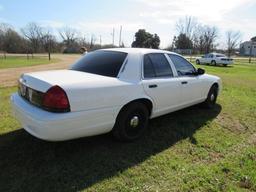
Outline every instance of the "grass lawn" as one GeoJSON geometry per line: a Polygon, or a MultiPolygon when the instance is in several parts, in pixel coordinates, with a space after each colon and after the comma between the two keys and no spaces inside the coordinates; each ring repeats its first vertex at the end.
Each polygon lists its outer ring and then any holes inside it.
{"type": "Polygon", "coordinates": [[[59,59],[54,58],[49,61],[48,58],[49,57],[44,57],[34,56],[33,60],[31,57],[28,59],[24,56],[7,56],[7,58],[5,59],[2,57],[0,57],[0,69],[9,68],[13,68],[29,66],[37,65],[48,64],[53,63],[59,61],[59,59]]]}
{"type": "Polygon", "coordinates": [[[122,191],[126,192],[135,191],[256,191],[256,65],[245,65],[237,64],[233,67],[200,66],[206,69],[208,73],[219,75],[223,81],[223,91],[214,110],[209,110],[196,106],[151,120],[149,130],[145,136],[139,140],[132,143],[120,143],[112,140],[110,135],[106,135],[65,142],[53,143],[41,141],[31,136],[20,128],[19,124],[11,117],[9,97],[17,88],[0,88],[0,191],[122,191]]]}

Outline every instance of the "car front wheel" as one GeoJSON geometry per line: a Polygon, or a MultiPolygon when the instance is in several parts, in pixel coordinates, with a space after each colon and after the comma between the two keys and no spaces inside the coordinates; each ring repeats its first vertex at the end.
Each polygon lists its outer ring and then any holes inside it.
{"type": "Polygon", "coordinates": [[[196,63],[196,64],[200,65],[200,62],[197,58],[196,63]]]}
{"type": "Polygon", "coordinates": [[[147,128],[149,116],[149,111],[146,106],[142,103],[138,102],[134,102],[130,104],[129,104],[122,109],[119,114],[116,121],[115,125],[113,129],[113,136],[117,139],[123,141],[131,141],[137,139],[144,133],[147,128]]]}
{"type": "Polygon", "coordinates": [[[214,108],[214,106],[215,106],[218,94],[218,89],[217,85],[213,85],[210,89],[208,93],[207,98],[204,103],[204,106],[210,109],[214,108]]]}

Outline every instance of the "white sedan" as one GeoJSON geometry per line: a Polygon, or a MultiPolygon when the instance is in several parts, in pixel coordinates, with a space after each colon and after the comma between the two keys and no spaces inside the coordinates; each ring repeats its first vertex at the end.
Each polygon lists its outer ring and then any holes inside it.
{"type": "Polygon", "coordinates": [[[197,57],[196,60],[196,64],[205,64],[220,65],[220,64],[224,66],[225,66],[233,64],[233,59],[226,56],[227,55],[216,53],[211,53],[207,54],[201,57],[197,57]]]}
{"type": "Polygon", "coordinates": [[[140,137],[147,128],[148,120],[180,109],[200,103],[204,103],[208,107],[214,107],[218,95],[221,89],[221,81],[219,77],[205,74],[203,69],[197,69],[189,62],[181,56],[172,52],[149,49],[119,48],[121,49],[112,49],[100,50],[88,53],[79,60],[68,70],[61,70],[38,72],[23,74],[19,80],[19,91],[11,96],[11,101],[16,118],[20,121],[25,130],[34,136],[44,140],[55,141],[67,140],[81,137],[90,136],[106,133],[111,131],[115,137],[121,140],[131,141],[140,137]]]}

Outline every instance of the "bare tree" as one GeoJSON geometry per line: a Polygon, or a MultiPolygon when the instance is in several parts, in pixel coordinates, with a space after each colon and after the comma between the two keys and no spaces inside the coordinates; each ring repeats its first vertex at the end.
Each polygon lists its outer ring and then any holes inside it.
{"type": "Polygon", "coordinates": [[[96,41],[96,38],[94,34],[92,34],[90,40],[90,48],[91,50],[94,46],[96,41]]]}
{"type": "Polygon", "coordinates": [[[54,43],[55,45],[56,40],[55,36],[51,34],[50,30],[44,30],[42,34],[42,43],[45,50],[48,54],[48,59],[51,60],[51,53],[53,49],[54,43]]]}
{"type": "Polygon", "coordinates": [[[215,27],[205,26],[204,38],[205,44],[205,52],[208,53],[214,49],[214,43],[217,37],[217,28],[215,27]]]}
{"type": "Polygon", "coordinates": [[[216,27],[214,27],[198,25],[193,36],[193,40],[194,48],[198,50],[201,53],[208,53],[213,50],[216,46],[216,44],[215,43],[218,36],[218,31],[216,27]]]}
{"type": "Polygon", "coordinates": [[[239,31],[235,32],[230,30],[231,31],[227,31],[226,34],[226,40],[227,48],[228,56],[230,57],[233,52],[234,52],[235,48],[239,45],[241,37],[241,33],[239,31]]]}
{"type": "Polygon", "coordinates": [[[61,37],[63,40],[63,41],[67,47],[72,47],[75,43],[78,37],[78,32],[74,29],[69,27],[66,27],[62,28],[60,31],[59,29],[59,33],[61,37]]]}
{"type": "Polygon", "coordinates": [[[197,21],[194,17],[190,16],[186,16],[185,18],[179,19],[177,23],[176,24],[176,29],[179,35],[180,34],[185,34],[189,39],[193,39],[192,38],[197,26],[198,26],[198,22],[197,21]]]}
{"type": "Polygon", "coordinates": [[[24,28],[21,29],[22,32],[24,36],[28,39],[29,39],[30,42],[32,47],[32,52],[38,52],[40,49],[41,45],[41,41],[43,30],[43,28],[37,24],[32,22],[32,23],[27,24],[24,28]]]}

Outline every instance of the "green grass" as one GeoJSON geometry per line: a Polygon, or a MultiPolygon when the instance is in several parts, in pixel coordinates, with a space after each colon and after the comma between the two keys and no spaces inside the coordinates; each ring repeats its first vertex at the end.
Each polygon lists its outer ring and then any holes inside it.
{"type": "Polygon", "coordinates": [[[223,80],[223,91],[214,110],[208,110],[197,106],[182,110],[150,121],[149,130],[145,136],[139,140],[132,143],[120,143],[112,140],[111,135],[106,135],[65,142],[54,143],[44,142],[33,137],[20,128],[21,126],[11,117],[9,97],[17,88],[0,88],[0,191],[125,191],[238,191],[256,191],[256,65],[243,65],[237,64],[233,67],[199,66],[206,69],[208,73],[219,75],[223,80]]]}
{"type": "Polygon", "coordinates": [[[5,59],[2,57],[0,57],[0,69],[11,68],[23,67],[28,66],[40,65],[44,64],[48,64],[53,63],[59,61],[59,59],[54,58],[49,61],[48,58],[49,57],[43,57],[35,56],[32,60],[31,56],[28,60],[25,56],[7,56],[7,58],[5,59]]]}

